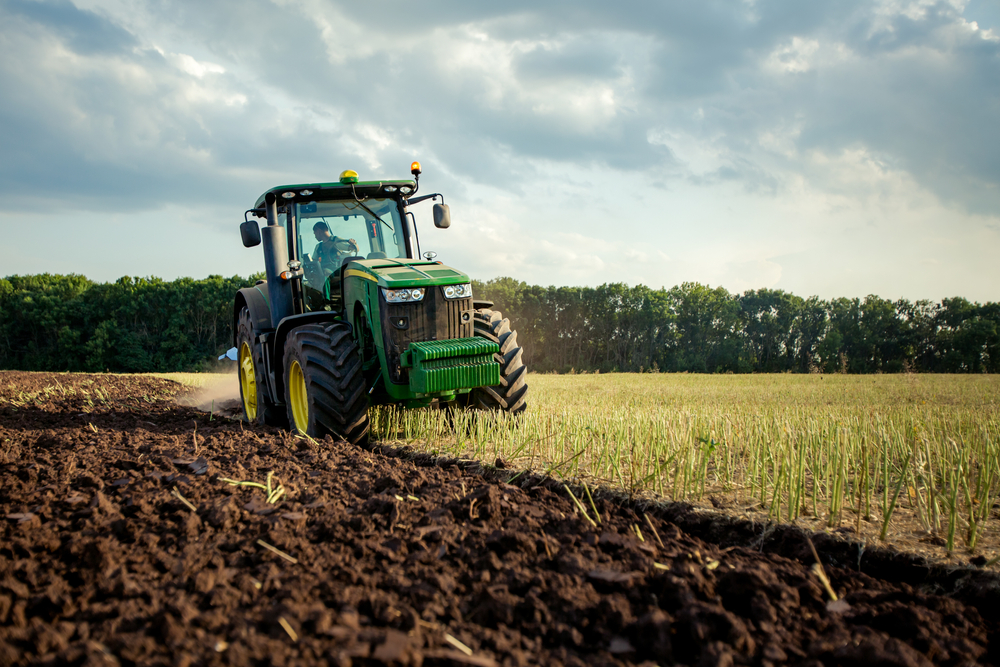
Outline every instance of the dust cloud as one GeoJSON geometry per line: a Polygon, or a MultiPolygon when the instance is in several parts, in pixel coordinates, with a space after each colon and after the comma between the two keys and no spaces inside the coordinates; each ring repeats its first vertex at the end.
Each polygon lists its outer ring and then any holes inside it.
{"type": "Polygon", "coordinates": [[[221,413],[231,416],[239,416],[242,412],[238,375],[234,372],[224,374],[218,373],[206,374],[200,378],[201,382],[176,399],[178,404],[207,412],[221,413]]]}

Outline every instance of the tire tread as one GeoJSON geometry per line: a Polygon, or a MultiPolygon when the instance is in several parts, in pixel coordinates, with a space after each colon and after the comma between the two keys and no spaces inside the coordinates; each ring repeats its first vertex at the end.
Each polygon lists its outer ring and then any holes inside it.
{"type": "MultiPolygon", "coordinates": [[[[306,324],[292,331],[286,340],[284,355],[284,366],[287,372],[293,361],[298,360],[305,378],[309,411],[307,435],[318,438],[328,434],[341,438],[353,444],[366,445],[369,435],[368,403],[359,348],[353,338],[351,326],[341,321],[328,324],[306,324]]],[[[288,385],[286,381],[286,401],[289,424],[294,426],[288,385]]]]}
{"type": "Polygon", "coordinates": [[[501,351],[494,356],[501,368],[500,384],[490,387],[478,387],[471,390],[466,399],[466,406],[476,409],[489,410],[500,410],[514,414],[522,412],[527,408],[526,398],[528,387],[526,380],[527,369],[522,360],[523,349],[517,344],[517,332],[511,328],[510,320],[503,317],[500,311],[484,308],[476,311],[474,315],[474,335],[497,343],[501,351]]]}

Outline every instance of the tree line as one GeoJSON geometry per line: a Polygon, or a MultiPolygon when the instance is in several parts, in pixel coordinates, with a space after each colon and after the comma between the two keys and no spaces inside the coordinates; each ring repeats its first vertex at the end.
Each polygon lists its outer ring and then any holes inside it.
{"type": "MultiPolygon", "coordinates": [[[[476,298],[492,300],[516,327],[526,363],[532,371],[576,372],[834,372],[865,373],[909,371],[963,373],[1000,372],[1000,303],[978,304],[959,297],[939,301],[890,301],[873,295],[862,299],[805,299],[780,290],[760,289],[737,294],[691,282],[665,290],[613,283],[595,287],[540,287],[506,277],[473,284],[476,298]]],[[[232,305],[235,292],[263,276],[173,280],[124,277],[112,283],[95,283],[80,275],[38,275],[0,278],[0,368],[43,371],[142,372],[200,371],[214,368],[217,357],[232,345],[232,305]]]]}
{"type": "Polygon", "coordinates": [[[804,298],[776,289],[759,289],[737,294],[693,282],[665,289],[609,283],[598,287],[537,287],[506,277],[483,282],[474,282],[474,296],[494,301],[498,309],[511,318],[530,370],[568,372],[572,371],[769,372],[803,372],[891,373],[908,371],[959,373],[1000,372],[1000,303],[979,304],[960,297],[931,301],[888,300],[875,296],[822,300],[817,297],[804,298]]]}
{"type": "Polygon", "coordinates": [[[123,277],[113,283],[95,283],[82,276],[41,274],[0,278],[0,368],[45,371],[126,372],[165,372],[209,370],[214,367],[218,356],[232,345],[232,305],[237,289],[253,284],[259,275],[248,278],[212,276],[202,280],[187,278],[170,281],[153,278],[123,277]]]}

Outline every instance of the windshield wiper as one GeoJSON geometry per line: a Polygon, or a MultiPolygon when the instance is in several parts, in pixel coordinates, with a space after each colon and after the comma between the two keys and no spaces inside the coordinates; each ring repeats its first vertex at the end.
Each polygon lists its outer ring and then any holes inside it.
{"type": "Polygon", "coordinates": [[[373,210],[366,206],[362,200],[358,198],[355,188],[354,184],[352,182],[352,193],[357,203],[380,222],[385,225],[388,229],[394,233],[394,228],[390,224],[386,222],[377,214],[373,210]]]}

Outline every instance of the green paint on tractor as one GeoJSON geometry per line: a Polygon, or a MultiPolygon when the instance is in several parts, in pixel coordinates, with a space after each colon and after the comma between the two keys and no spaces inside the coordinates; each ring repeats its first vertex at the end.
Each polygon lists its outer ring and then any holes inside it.
{"type": "Polygon", "coordinates": [[[411,343],[401,357],[401,366],[411,369],[409,376],[409,387],[414,393],[427,395],[439,392],[446,392],[482,386],[492,386],[500,383],[499,365],[495,357],[499,350],[498,344],[479,338],[464,338],[449,340],[411,343]]]}

